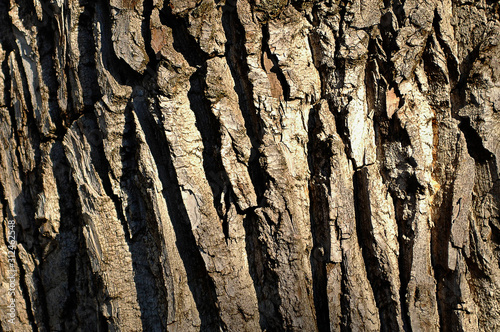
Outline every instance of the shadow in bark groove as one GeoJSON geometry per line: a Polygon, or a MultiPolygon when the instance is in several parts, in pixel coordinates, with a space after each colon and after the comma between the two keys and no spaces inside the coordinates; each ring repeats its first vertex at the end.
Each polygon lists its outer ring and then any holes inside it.
{"type": "MultiPolygon", "coordinates": [[[[78,68],[78,78],[77,78],[81,85],[81,90],[84,107],[82,110],[72,107],[68,114],[68,127],[83,113],[92,113],[94,105],[102,96],[98,81],[97,66],[94,55],[91,50],[96,50],[96,44],[93,35],[93,28],[94,8],[87,4],[79,17],[79,26],[77,39],[78,43],[78,50],[80,55],[77,70],[78,68]]],[[[71,100],[72,94],[76,92],[68,88],[68,95],[71,100]]]]}
{"type": "Polygon", "coordinates": [[[260,154],[258,147],[262,141],[263,131],[261,128],[260,121],[253,103],[253,96],[252,87],[248,75],[249,69],[244,57],[246,55],[245,44],[245,32],[236,12],[235,1],[228,1],[223,8],[222,23],[227,41],[225,46],[226,58],[233,80],[235,84],[234,89],[238,96],[239,108],[244,119],[247,135],[250,139],[252,145],[249,162],[248,171],[257,196],[257,203],[259,206],[266,188],[266,176],[259,163],[260,154]]]}
{"type": "Polygon", "coordinates": [[[368,191],[369,186],[367,178],[367,169],[364,167],[355,172],[354,177],[354,189],[356,220],[358,234],[359,244],[362,249],[363,256],[366,266],[368,279],[372,287],[379,314],[381,326],[381,331],[398,331],[397,310],[400,304],[394,301],[391,294],[391,283],[387,278],[383,266],[384,263],[374,249],[377,245],[374,236],[372,226],[370,201],[368,191]]]}
{"type": "Polygon", "coordinates": [[[281,300],[278,291],[278,276],[272,269],[275,262],[270,260],[266,251],[267,245],[262,243],[262,239],[259,239],[259,234],[262,234],[259,224],[266,221],[261,219],[255,212],[255,210],[250,210],[244,220],[244,225],[246,236],[246,249],[249,267],[249,271],[253,281],[257,296],[258,304],[260,315],[260,326],[263,331],[278,331],[283,329],[284,324],[284,320],[279,310],[281,304],[281,300]]]}
{"type": "Polygon", "coordinates": [[[399,297],[402,320],[404,329],[409,330],[411,325],[406,298],[407,289],[411,276],[411,269],[413,258],[414,232],[412,225],[414,214],[408,215],[407,210],[411,211],[415,211],[416,205],[416,192],[421,189],[415,174],[416,163],[413,157],[406,152],[406,147],[411,145],[410,138],[400,122],[395,116],[382,122],[385,115],[381,115],[380,121],[375,129],[379,136],[381,152],[384,159],[381,175],[384,182],[388,184],[388,192],[391,196],[394,206],[395,218],[398,228],[399,257],[398,258],[400,286],[399,297]],[[396,164],[397,176],[390,177],[390,173],[395,170],[388,166],[386,160],[389,159],[390,151],[391,146],[397,146],[398,159],[396,164]]]}
{"type": "Polygon", "coordinates": [[[262,62],[261,66],[267,71],[266,66],[266,58],[272,62],[272,66],[269,70],[268,76],[274,74],[279,83],[279,87],[276,86],[273,80],[270,80],[271,91],[275,91],[278,87],[280,91],[278,91],[272,94],[279,98],[276,94],[282,94],[284,101],[290,101],[290,87],[282,70],[279,66],[279,62],[277,56],[271,52],[269,45],[269,27],[267,24],[262,27],[262,62]]]}
{"type": "MultiPolygon", "coordinates": [[[[165,5],[161,12],[160,18],[163,24],[167,25],[172,29],[173,43],[174,49],[181,54],[190,66],[197,68],[190,78],[190,89],[187,94],[190,104],[190,108],[194,113],[196,120],[196,127],[202,137],[203,147],[203,167],[206,178],[210,186],[213,195],[213,204],[223,224],[223,228],[227,230],[227,211],[224,211],[221,202],[221,196],[229,184],[229,180],[224,169],[220,153],[221,146],[220,129],[220,123],[211,110],[211,105],[204,92],[206,85],[204,80],[207,73],[207,63],[208,56],[200,47],[194,38],[189,32],[185,20],[172,14],[172,10],[169,5],[165,5]]],[[[226,240],[229,234],[225,234],[226,240]]]]}
{"type": "Polygon", "coordinates": [[[331,246],[330,241],[331,233],[330,228],[328,195],[330,190],[329,180],[331,177],[331,166],[329,161],[332,156],[331,149],[328,142],[319,140],[317,134],[321,132],[322,126],[319,122],[318,111],[314,108],[309,115],[308,132],[309,132],[308,153],[308,164],[311,175],[309,186],[310,208],[310,218],[313,243],[313,249],[310,256],[310,262],[312,270],[313,284],[313,293],[316,312],[318,331],[330,331],[329,305],[327,289],[327,280],[326,257],[330,257],[331,246]],[[322,248],[323,254],[319,254],[322,248]]]}
{"type": "MultiPolygon", "coordinates": [[[[120,152],[123,169],[122,177],[120,180],[120,185],[127,198],[127,208],[125,217],[130,233],[129,245],[134,272],[134,279],[137,291],[139,305],[141,310],[142,328],[146,330],[159,330],[162,328],[160,312],[159,299],[161,288],[155,286],[155,277],[150,270],[147,258],[148,254],[147,235],[145,231],[147,228],[145,219],[146,211],[145,203],[142,199],[137,184],[134,179],[137,177],[137,166],[136,155],[137,151],[136,132],[136,127],[130,104],[125,111],[125,125],[122,142],[122,147],[120,152]]],[[[157,262],[160,261],[159,257],[155,257],[157,262]]],[[[153,253],[158,256],[160,251],[153,253]]],[[[166,324],[163,324],[163,328],[166,328],[166,324]]]]}
{"type": "MultiPolygon", "coordinates": [[[[227,41],[225,50],[227,62],[235,85],[234,90],[238,96],[239,108],[244,119],[246,131],[252,145],[248,169],[250,177],[256,193],[258,206],[262,204],[264,192],[266,191],[267,176],[259,163],[260,154],[258,147],[262,142],[263,131],[262,131],[259,117],[253,103],[253,93],[251,83],[248,76],[249,69],[244,57],[246,53],[245,46],[245,33],[237,15],[234,1],[228,1],[223,8],[222,23],[227,41]]],[[[279,312],[280,298],[276,291],[278,286],[277,276],[270,268],[270,263],[267,257],[266,246],[259,238],[261,231],[258,223],[265,222],[255,214],[255,206],[244,211],[246,215],[244,221],[246,249],[250,275],[256,292],[260,316],[259,324],[262,330],[280,330],[283,326],[283,319],[279,312]]]]}
{"type": "MultiPolygon", "coordinates": [[[[56,33],[54,33],[53,26],[58,26],[53,12],[48,15],[47,11],[43,11],[43,24],[40,24],[38,28],[38,33],[36,37],[36,41],[40,58],[39,62],[41,70],[39,74],[41,77],[41,82],[46,85],[49,98],[48,103],[48,110],[49,118],[53,121],[56,126],[56,131],[63,133],[61,117],[62,111],[60,107],[59,108],[58,98],[64,99],[66,96],[58,96],[58,81],[56,75],[56,64],[54,60],[57,56],[56,52],[56,45],[55,40],[59,37],[61,32],[58,29],[56,33]],[[47,36],[53,36],[51,38],[47,36]]],[[[60,82],[64,84],[66,82],[60,82]]]]}
{"type": "Polygon", "coordinates": [[[146,108],[137,107],[135,110],[142,128],[145,133],[146,140],[158,170],[158,175],[163,187],[163,193],[176,238],[176,245],[185,269],[189,288],[192,293],[201,321],[200,331],[218,331],[222,324],[220,318],[218,302],[214,284],[209,275],[193,234],[187,212],[184,205],[180,188],[165,134],[162,123],[156,123],[152,116],[146,108]]]}
{"type": "MultiPolygon", "coordinates": [[[[102,49],[96,51],[101,53],[103,66],[113,77],[120,85],[132,85],[136,82],[140,82],[141,75],[130,67],[130,65],[124,60],[116,55],[114,48],[112,38],[112,26],[110,18],[111,16],[109,5],[106,1],[97,1],[95,4],[94,23],[99,23],[101,36],[102,49]]],[[[97,26],[94,27],[95,33],[97,33],[97,26]]]]}
{"type": "MultiPolygon", "coordinates": [[[[135,200],[140,202],[139,210],[134,213],[139,218],[144,218],[144,223],[139,231],[140,240],[144,247],[143,257],[147,257],[151,274],[154,278],[150,283],[156,285],[157,290],[156,299],[156,310],[163,329],[167,329],[168,324],[173,319],[169,315],[169,306],[175,307],[175,303],[169,303],[168,300],[173,298],[174,287],[172,278],[164,278],[171,275],[170,266],[167,261],[164,267],[162,261],[162,254],[165,250],[165,241],[170,240],[162,237],[161,222],[158,224],[151,212],[154,208],[150,196],[144,191],[148,191],[151,179],[144,176],[137,168],[137,161],[141,156],[137,155],[136,146],[133,152],[129,150],[130,158],[134,158],[134,166],[133,173],[129,178],[136,191],[136,196],[135,200]],[[166,286],[164,282],[169,283],[166,286]],[[172,294],[169,298],[169,293],[172,294]]],[[[147,104],[143,95],[144,91],[137,87],[133,94],[133,110],[136,115],[141,114],[141,116],[147,113],[147,104]]],[[[147,122],[145,128],[140,125],[145,135],[155,135],[154,130],[147,122]]],[[[133,145],[137,146],[137,138],[138,132],[134,122],[134,132],[128,135],[133,135],[133,145]]],[[[128,121],[134,121],[132,112],[127,115],[128,121]]],[[[159,173],[162,167],[158,167],[159,173]]]]}
{"type": "Polygon", "coordinates": [[[76,184],[72,178],[69,163],[63,149],[62,143],[56,141],[50,153],[59,200],[60,216],[60,234],[58,241],[61,245],[61,251],[63,251],[64,262],[66,270],[64,272],[67,276],[67,295],[65,299],[59,299],[65,302],[63,306],[62,317],[70,317],[74,318],[63,326],[67,330],[74,330],[79,327],[85,330],[90,330],[94,329],[98,326],[97,313],[97,303],[93,290],[96,289],[92,275],[91,264],[86,251],[81,218],[79,213],[80,209],[77,205],[78,199],[76,184]],[[82,282],[81,275],[87,275],[88,283],[82,282]]]}
{"type": "MultiPolygon", "coordinates": [[[[109,197],[113,203],[115,208],[117,218],[121,223],[124,233],[124,239],[130,253],[132,249],[130,241],[131,237],[121,205],[119,197],[113,192],[110,177],[111,171],[111,167],[106,157],[104,150],[101,132],[97,122],[99,118],[93,113],[89,113],[79,119],[82,134],[86,139],[90,148],[90,156],[92,164],[100,180],[105,193],[109,197]]],[[[93,273],[97,286],[98,291],[96,296],[99,306],[109,305],[108,302],[110,299],[106,291],[106,287],[101,275],[93,273]]],[[[99,325],[105,328],[105,330],[119,328],[113,325],[112,319],[104,317],[102,310],[98,310],[99,318],[99,325]]],[[[138,293],[138,306],[141,307],[141,300],[138,293]]],[[[133,283],[138,292],[137,285],[133,283]]]]}
{"type": "Polygon", "coordinates": [[[143,17],[141,29],[145,44],[145,49],[149,59],[149,61],[147,65],[148,69],[146,69],[145,74],[147,73],[147,70],[152,70],[156,71],[158,63],[156,55],[152,48],[151,41],[152,37],[151,36],[151,27],[150,29],[151,21],[151,15],[154,7],[153,0],[143,0],[143,6],[144,10],[143,13],[143,17]]]}
{"type": "MultiPolygon", "coordinates": [[[[491,160],[495,160],[495,156],[489,150],[484,147],[482,138],[479,135],[475,129],[471,126],[469,117],[462,117],[459,126],[465,137],[467,145],[467,149],[470,156],[478,163],[483,163],[487,162],[491,160]]],[[[495,165],[495,170],[493,170],[492,174],[498,173],[495,165]]]]}
{"type": "MultiPolygon", "coordinates": [[[[203,143],[203,166],[206,178],[210,185],[213,196],[213,203],[223,224],[223,228],[227,228],[227,211],[224,211],[221,202],[221,196],[230,182],[224,169],[220,152],[221,146],[220,124],[218,120],[211,111],[209,102],[204,93],[205,84],[204,79],[206,76],[206,62],[190,77],[190,84],[191,88],[188,92],[188,97],[191,109],[194,113],[196,118],[196,126],[201,135],[203,143]]],[[[229,234],[225,234],[227,239],[229,234]]]]}

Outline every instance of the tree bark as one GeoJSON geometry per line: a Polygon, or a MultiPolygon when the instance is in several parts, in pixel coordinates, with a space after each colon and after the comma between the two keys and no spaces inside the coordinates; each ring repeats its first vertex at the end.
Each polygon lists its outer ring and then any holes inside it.
{"type": "Polygon", "coordinates": [[[95,1],[1,0],[0,5],[0,240],[0,328],[6,331],[500,331],[500,30],[499,5],[496,1],[432,0],[354,0],[350,1],[284,0],[127,0],[95,1]]]}

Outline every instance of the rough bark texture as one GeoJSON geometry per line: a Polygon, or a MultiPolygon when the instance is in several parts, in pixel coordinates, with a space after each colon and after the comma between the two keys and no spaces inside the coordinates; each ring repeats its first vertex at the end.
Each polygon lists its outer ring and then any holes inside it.
{"type": "Polygon", "coordinates": [[[1,0],[0,5],[0,279],[1,331],[33,331],[280,331],[500,331],[500,29],[498,1],[430,0],[288,0],[120,0],[102,1],[68,0],[1,0]],[[8,220],[16,222],[16,315],[14,324],[8,321],[8,220]]]}

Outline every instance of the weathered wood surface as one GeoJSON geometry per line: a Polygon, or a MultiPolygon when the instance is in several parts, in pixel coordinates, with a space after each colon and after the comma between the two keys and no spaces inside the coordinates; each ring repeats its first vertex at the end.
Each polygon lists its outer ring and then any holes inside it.
{"type": "Polygon", "coordinates": [[[2,331],[338,331],[500,331],[500,32],[498,1],[429,0],[277,1],[264,0],[80,1],[1,0],[0,5],[0,233],[0,326],[2,331]],[[12,325],[8,320],[8,220],[16,222],[16,316],[12,325]]]}

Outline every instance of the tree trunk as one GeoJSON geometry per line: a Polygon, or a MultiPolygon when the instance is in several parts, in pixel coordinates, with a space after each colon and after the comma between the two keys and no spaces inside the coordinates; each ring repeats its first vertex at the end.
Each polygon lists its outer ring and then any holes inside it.
{"type": "Polygon", "coordinates": [[[1,0],[0,7],[0,199],[1,232],[0,279],[1,330],[6,331],[448,331],[500,331],[500,33],[499,5],[496,1],[332,0],[170,0],[53,1],[1,0]]]}

